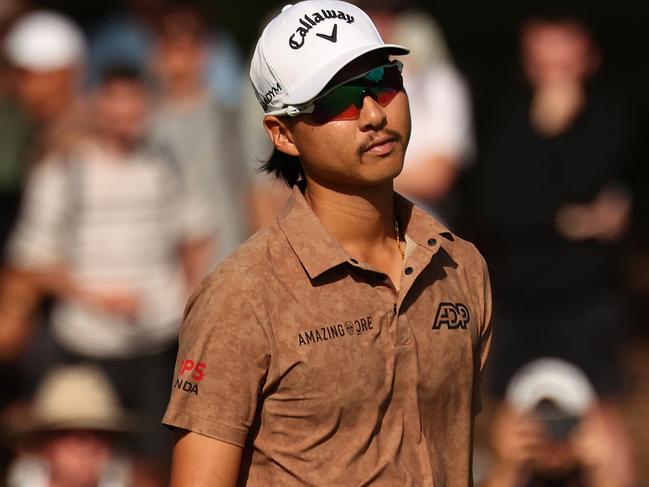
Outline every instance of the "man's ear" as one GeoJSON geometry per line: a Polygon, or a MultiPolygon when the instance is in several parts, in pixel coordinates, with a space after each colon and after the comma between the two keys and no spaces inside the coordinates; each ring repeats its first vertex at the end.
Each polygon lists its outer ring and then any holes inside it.
{"type": "Polygon", "coordinates": [[[284,117],[280,117],[269,115],[264,117],[263,124],[275,148],[284,153],[293,156],[299,157],[299,151],[293,140],[292,128],[290,123],[288,123],[284,117]]]}

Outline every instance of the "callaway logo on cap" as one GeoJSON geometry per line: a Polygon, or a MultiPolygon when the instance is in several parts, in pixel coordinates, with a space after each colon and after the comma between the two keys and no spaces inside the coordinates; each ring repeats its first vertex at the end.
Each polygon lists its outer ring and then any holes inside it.
{"type": "Polygon", "coordinates": [[[355,59],[369,52],[382,50],[389,54],[407,54],[410,50],[399,45],[385,44],[367,14],[354,5],[338,0],[306,0],[293,5],[286,5],[280,14],[267,25],[258,41],[251,64],[250,77],[257,97],[267,114],[286,114],[288,107],[301,105],[315,98],[340,69],[355,59]]]}

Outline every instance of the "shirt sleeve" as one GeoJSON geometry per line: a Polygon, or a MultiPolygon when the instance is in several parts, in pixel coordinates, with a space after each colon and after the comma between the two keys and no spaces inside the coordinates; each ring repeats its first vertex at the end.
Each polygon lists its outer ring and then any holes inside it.
{"type": "Polygon", "coordinates": [[[38,164],[31,173],[27,182],[20,213],[12,234],[7,245],[7,258],[12,265],[23,268],[32,268],[61,263],[64,259],[64,249],[65,221],[68,215],[67,202],[69,198],[67,191],[68,173],[70,169],[66,168],[63,162],[52,160],[47,160],[38,164]]]}
{"type": "Polygon", "coordinates": [[[260,394],[266,378],[270,361],[270,345],[264,329],[260,308],[250,301],[255,297],[236,287],[236,282],[242,282],[221,266],[199,289],[190,299],[180,333],[178,358],[176,362],[169,404],[162,422],[167,425],[191,431],[219,440],[243,447],[256,413],[260,394]]]}

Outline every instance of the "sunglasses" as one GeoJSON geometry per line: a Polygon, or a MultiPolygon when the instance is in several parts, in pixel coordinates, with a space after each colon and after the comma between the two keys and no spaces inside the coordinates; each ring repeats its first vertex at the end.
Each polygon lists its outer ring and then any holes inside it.
{"type": "Polygon", "coordinates": [[[356,78],[347,81],[343,84],[333,88],[308,104],[291,111],[289,115],[296,115],[310,112],[312,118],[316,123],[321,124],[336,120],[354,120],[359,118],[365,96],[369,96],[381,106],[386,107],[403,88],[403,81],[401,73],[403,65],[396,61],[389,64],[375,68],[356,78]]]}

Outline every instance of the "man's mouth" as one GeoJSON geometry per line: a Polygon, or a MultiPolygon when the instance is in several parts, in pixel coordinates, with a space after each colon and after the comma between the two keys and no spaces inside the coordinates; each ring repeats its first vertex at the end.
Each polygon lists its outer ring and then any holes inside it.
{"type": "Polygon", "coordinates": [[[384,136],[386,137],[381,137],[371,142],[367,147],[364,152],[377,155],[384,155],[390,153],[394,148],[396,144],[396,138],[392,136],[384,136]]]}

